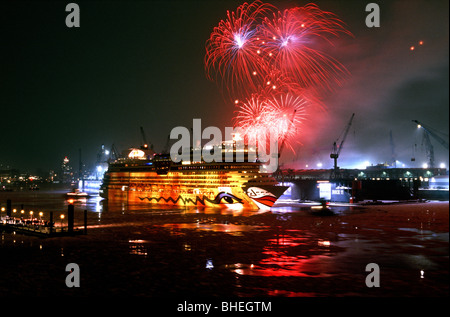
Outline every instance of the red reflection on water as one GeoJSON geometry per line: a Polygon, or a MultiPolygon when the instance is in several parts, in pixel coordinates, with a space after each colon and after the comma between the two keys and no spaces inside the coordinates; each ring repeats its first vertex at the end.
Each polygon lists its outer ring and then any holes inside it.
{"type": "Polygon", "coordinates": [[[265,228],[261,226],[247,225],[228,224],[214,223],[195,222],[197,223],[174,223],[164,224],[162,227],[169,229],[172,235],[183,235],[182,230],[193,229],[216,232],[225,233],[236,236],[241,236],[242,232],[246,232],[254,230],[260,230],[265,228]]]}
{"type": "Polygon", "coordinates": [[[329,256],[315,254],[318,252],[327,252],[330,245],[330,241],[322,240],[317,241],[312,237],[300,230],[286,230],[291,234],[276,235],[276,237],[267,240],[268,244],[263,248],[262,254],[266,257],[254,264],[248,264],[238,263],[226,266],[236,273],[241,275],[264,276],[285,276],[308,277],[320,277],[329,276],[330,274],[324,273],[323,267],[320,263],[329,256]]]}

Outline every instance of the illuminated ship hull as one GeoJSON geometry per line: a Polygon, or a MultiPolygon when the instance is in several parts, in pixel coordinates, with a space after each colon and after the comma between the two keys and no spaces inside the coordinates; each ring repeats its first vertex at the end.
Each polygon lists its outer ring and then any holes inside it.
{"type": "Polygon", "coordinates": [[[270,209],[288,187],[278,186],[276,180],[267,174],[259,171],[260,163],[211,163],[177,164],[168,160],[127,160],[111,163],[104,177],[104,181],[100,189],[100,196],[111,201],[125,201],[131,203],[142,203],[229,208],[270,209]]]}

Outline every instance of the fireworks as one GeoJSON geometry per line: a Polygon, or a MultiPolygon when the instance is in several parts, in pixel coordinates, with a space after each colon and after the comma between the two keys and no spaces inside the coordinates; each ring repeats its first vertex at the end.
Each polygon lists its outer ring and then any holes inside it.
{"type": "Polygon", "coordinates": [[[268,99],[265,104],[266,111],[272,114],[274,118],[270,125],[271,129],[280,137],[280,140],[290,137],[295,136],[297,132],[297,128],[302,124],[306,108],[308,104],[307,100],[301,97],[290,94],[279,94],[278,96],[268,99]]]}
{"type": "Polygon", "coordinates": [[[268,125],[275,119],[274,114],[267,110],[267,106],[265,102],[261,96],[257,95],[252,95],[250,99],[248,99],[240,106],[234,119],[234,123],[235,127],[240,127],[244,137],[246,137],[249,142],[253,143],[257,140],[258,136],[265,136],[268,130],[267,129],[268,125]]]}
{"type": "Polygon", "coordinates": [[[263,3],[258,0],[249,5],[245,3],[237,8],[236,12],[227,12],[227,19],[220,21],[219,25],[215,27],[209,39],[206,44],[206,52],[205,61],[207,76],[212,80],[217,79],[221,84],[223,89],[229,91],[232,96],[239,97],[248,96],[247,92],[256,90],[258,84],[264,77],[264,71],[267,67],[264,60],[259,56],[259,47],[258,28],[265,14],[272,9],[272,6],[263,3]]]}
{"type": "Polygon", "coordinates": [[[340,21],[332,13],[321,11],[314,3],[300,8],[286,9],[283,13],[279,12],[270,18],[266,17],[263,22],[260,30],[264,42],[266,55],[272,63],[273,67],[290,76],[303,88],[320,90],[324,88],[332,89],[334,84],[340,84],[347,73],[346,69],[337,61],[314,47],[325,42],[330,43],[330,37],[336,37],[341,33],[348,34],[340,21]]]}
{"type": "Polygon", "coordinates": [[[270,133],[276,136],[280,145],[286,144],[292,149],[289,139],[296,136],[299,128],[303,122],[305,113],[309,103],[308,99],[288,93],[286,94],[279,94],[275,95],[271,98],[266,98],[261,95],[253,95],[240,106],[234,119],[236,127],[240,127],[244,136],[250,144],[253,144],[262,137],[268,139],[268,134],[270,133]]]}
{"type": "Polygon", "coordinates": [[[227,12],[227,19],[221,21],[214,29],[206,45],[205,67],[208,78],[217,81],[225,97],[230,97],[239,108],[234,119],[235,126],[241,127],[249,139],[254,138],[258,135],[264,135],[267,131],[276,132],[282,144],[290,139],[297,135],[308,109],[320,105],[319,98],[322,92],[331,90],[342,83],[348,73],[345,67],[318,48],[332,44],[331,40],[343,34],[351,35],[345,28],[343,22],[332,13],[323,11],[313,4],[287,9],[281,12],[272,5],[256,1],[251,4],[244,3],[234,12],[227,12]]]}

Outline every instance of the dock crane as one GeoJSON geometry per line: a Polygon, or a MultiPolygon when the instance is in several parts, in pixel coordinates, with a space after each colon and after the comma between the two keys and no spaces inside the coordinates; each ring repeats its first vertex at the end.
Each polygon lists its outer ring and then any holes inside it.
{"type": "Polygon", "coordinates": [[[422,128],[424,131],[424,139],[426,146],[426,152],[428,160],[428,165],[430,168],[434,168],[435,164],[434,155],[434,148],[430,140],[430,136],[431,136],[436,140],[443,146],[448,150],[449,149],[449,145],[447,141],[446,141],[434,131],[433,132],[434,129],[427,125],[425,125],[417,120],[412,120],[412,122],[416,123],[418,128],[422,128]]]}
{"type": "Polygon", "coordinates": [[[171,141],[170,137],[170,133],[167,137],[167,139],[164,147],[162,151],[163,154],[167,154],[171,153],[169,151],[170,139],[171,141]]]}
{"type": "MultiPolygon", "coordinates": [[[[281,156],[281,154],[283,150],[284,146],[285,145],[287,136],[286,133],[285,133],[282,140],[278,150],[278,160],[281,156]]],[[[294,110],[290,119],[289,122],[288,130],[290,130],[294,125],[294,121],[295,115],[297,110],[294,110]]]]}
{"type": "Polygon", "coordinates": [[[337,159],[338,159],[343,146],[352,123],[355,114],[353,113],[347,125],[343,135],[340,143],[338,147],[337,144],[338,140],[339,142],[340,135],[333,144],[332,153],[331,152],[330,156],[334,161],[334,167],[331,173],[330,177],[331,179],[335,179],[339,177],[339,168],[337,165],[337,159]]]}
{"type": "Polygon", "coordinates": [[[396,167],[396,163],[397,161],[396,159],[395,146],[393,138],[392,130],[390,130],[389,136],[391,152],[391,162],[394,167],[396,167]]]}
{"type": "Polygon", "coordinates": [[[116,149],[115,144],[112,144],[111,147],[111,151],[110,149],[108,161],[109,162],[117,160],[120,157],[119,154],[118,150],[116,149]]]}
{"type": "MultiPolygon", "coordinates": [[[[149,144],[147,141],[145,133],[143,128],[141,125],[140,129],[141,135],[144,143],[143,146],[140,146],[144,149],[145,149],[149,148],[149,144]]],[[[153,149],[153,145],[151,144],[150,143],[150,148],[152,149],[153,149]]]]}

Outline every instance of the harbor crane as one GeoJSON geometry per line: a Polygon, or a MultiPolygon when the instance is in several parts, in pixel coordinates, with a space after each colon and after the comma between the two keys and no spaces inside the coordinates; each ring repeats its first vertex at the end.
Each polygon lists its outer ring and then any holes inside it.
{"type": "MultiPolygon", "coordinates": [[[[278,158],[280,158],[286,141],[286,137],[287,137],[286,133],[285,133],[278,150],[278,158]]],[[[291,117],[289,121],[289,125],[288,130],[289,130],[293,127],[294,123],[294,121],[295,115],[297,110],[294,110],[291,117]]]]}
{"type": "MultiPolygon", "coordinates": [[[[141,125],[140,129],[141,135],[144,143],[143,146],[140,146],[144,149],[145,149],[149,148],[149,143],[148,144],[147,139],[143,128],[141,125]]],[[[153,145],[151,144],[150,143],[150,148],[152,149],[153,149],[153,145]]]]}
{"type": "Polygon", "coordinates": [[[331,152],[330,156],[334,161],[334,167],[330,175],[330,179],[335,179],[339,178],[340,172],[339,173],[339,168],[337,165],[337,160],[343,147],[345,141],[349,130],[350,128],[355,114],[353,113],[348,123],[342,136],[341,142],[340,143],[338,147],[337,144],[339,141],[340,135],[333,144],[332,153],[331,152]]]}
{"type": "Polygon", "coordinates": [[[164,147],[162,151],[163,154],[169,154],[169,151],[170,139],[171,141],[170,137],[170,133],[167,137],[167,139],[164,147]]]}
{"type": "Polygon", "coordinates": [[[442,138],[442,137],[437,134],[437,131],[429,126],[422,123],[417,120],[412,120],[412,122],[416,123],[418,128],[424,130],[424,140],[426,147],[426,151],[428,162],[428,167],[433,168],[435,167],[434,150],[434,148],[430,140],[430,136],[431,136],[441,144],[444,148],[449,149],[449,143],[442,138]]]}
{"type": "Polygon", "coordinates": [[[118,159],[119,157],[119,153],[115,146],[115,144],[112,144],[111,147],[111,151],[110,149],[109,155],[108,162],[114,161],[118,159]]]}

